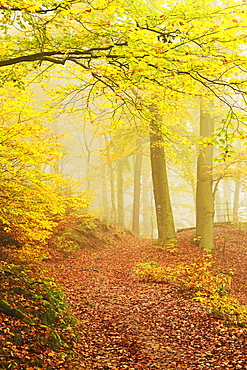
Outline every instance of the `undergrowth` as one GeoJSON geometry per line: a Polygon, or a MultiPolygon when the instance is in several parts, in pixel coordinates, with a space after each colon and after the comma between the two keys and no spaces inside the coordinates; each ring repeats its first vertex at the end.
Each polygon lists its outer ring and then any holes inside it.
{"type": "Polygon", "coordinates": [[[0,368],[5,369],[49,369],[60,368],[60,364],[64,363],[64,369],[77,368],[75,362],[72,367],[68,367],[73,358],[73,346],[72,342],[75,338],[75,331],[73,327],[76,322],[70,313],[61,290],[56,286],[52,280],[44,277],[35,277],[27,268],[20,265],[7,263],[2,261],[0,265],[0,364],[0,368]]]}
{"type": "Polygon", "coordinates": [[[100,237],[98,231],[99,227],[103,227],[103,223],[91,215],[84,215],[70,214],[57,224],[53,231],[53,233],[48,243],[49,247],[53,248],[62,252],[64,257],[68,257],[75,252],[81,249],[93,249],[98,248],[104,246],[104,239],[100,237]]]}
{"type": "Polygon", "coordinates": [[[177,286],[181,292],[186,294],[202,304],[202,306],[210,311],[213,315],[222,316],[232,323],[243,326],[247,326],[247,306],[239,304],[238,300],[230,296],[230,294],[233,271],[223,272],[217,271],[214,267],[211,255],[207,255],[190,264],[181,263],[175,267],[168,267],[164,268],[155,261],[136,264],[135,273],[142,281],[151,282],[159,282],[172,284],[177,286]]]}
{"type": "Polygon", "coordinates": [[[53,230],[53,233],[48,242],[48,249],[54,249],[62,253],[63,257],[69,257],[80,250],[97,250],[104,247],[112,241],[120,240],[128,234],[132,233],[128,230],[123,228],[118,225],[114,225],[110,224],[106,221],[102,221],[91,214],[82,215],[78,214],[69,214],[61,220],[53,230]]]}

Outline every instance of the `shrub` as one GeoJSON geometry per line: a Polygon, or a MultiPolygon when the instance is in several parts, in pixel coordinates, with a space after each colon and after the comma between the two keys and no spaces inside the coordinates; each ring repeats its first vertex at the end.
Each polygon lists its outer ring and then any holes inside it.
{"type": "Polygon", "coordinates": [[[135,273],[142,281],[150,282],[155,281],[155,282],[160,281],[164,281],[164,270],[158,263],[154,261],[149,261],[151,262],[141,263],[136,264],[135,273]]]}
{"type": "Polygon", "coordinates": [[[98,237],[96,232],[97,228],[96,220],[93,216],[89,215],[85,215],[69,214],[60,221],[54,229],[53,234],[49,240],[49,246],[54,248],[60,251],[67,257],[72,253],[84,248],[91,248],[98,244],[101,242],[98,237]]]}
{"type": "Polygon", "coordinates": [[[234,298],[229,295],[231,288],[232,271],[225,273],[216,270],[213,265],[213,261],[211,255],[207,255],[190,264],[183,263],[173,267],[164,268],[154,261],[136,264],[135,273],[142,281],[153,282],[160,282],[169,283],[177,286],[183,293],[187,293],[194,299],[199,302],[214,315],[220,315],[226,317],[231,321],[239,325],[247,325],[247,306],[240,305],[237,299],[234,298]]]}

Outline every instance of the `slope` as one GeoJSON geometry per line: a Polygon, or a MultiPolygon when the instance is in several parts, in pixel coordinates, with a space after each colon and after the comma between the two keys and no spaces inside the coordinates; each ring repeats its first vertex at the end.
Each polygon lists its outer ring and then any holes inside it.
{"type": "MultiPolygon", "coordinates": [[[[137,369],[247,369],[247,329],[229,324],[223,317],[215,317],[197,303],[185,295],[174,285],[154,283],[143,283],[132,273],[136,263],[154,260],[165,266],[175,266],[182,262],[190,263],[202,255],[202,251],[192,245],[193,231],[186,231],[179,234],[179,245],[177,251],[172,252],[156,246],[152,240],[138,239],[130,235],[124,237],[112,239],[107,247],[92,251],[81,250],[66,258],[59,255],[46,263],[50,273],[65,291],[74,314],[80,321],[77,328],[83,345],[75,350],[80,353],[81,368],[86,370],[137,369]]],[[[232,267],[235,273],[232,284],[232,294],[245,303],[247,299],[246,276],[247,250],[246,231],[228,227],[216,228],[216,238],[217,252],[214,258],[218,266],[225,271],[232,267]]]]}

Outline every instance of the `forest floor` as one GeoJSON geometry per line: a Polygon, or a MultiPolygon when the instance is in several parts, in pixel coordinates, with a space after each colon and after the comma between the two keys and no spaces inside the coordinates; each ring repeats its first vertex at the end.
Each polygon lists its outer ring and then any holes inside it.
{"type": "MultiPolygon", "coordinates": [[[[232,325],[219,317],[215,317],[193,300],[183,295],[177,287],[166,284],[141,282],[134,273],[134,266],[139,262],[157,261],[163,266],[175,266],[182,262],[190,263],[202,255],[202,251],[191,243],[194,231],[184,231],[178,234],[179,240],[177,252],[173,253],[164,251],[155,245],[153,240],[139,239],[129,235],[119,238],[112,239],[108,246],[97,250],[79,251],[74,255],[66,258],[54,252],[52,258],[46,262],[50,274],[63,288],[74,315],[79,321],[77,328],[82,343],[74,349],[81,355],[81,365],[85,370],[156,369],[168,370],[173,369],[247,369],[247,329],[232,325]]],[[[217,227],[215,235],[217,251],[214,258],[220,269],[226,271],[232,268],[234,272],[231,294],[239,299],[242,304],[247,304],[247,231],[224,227],[217,227]]]]}

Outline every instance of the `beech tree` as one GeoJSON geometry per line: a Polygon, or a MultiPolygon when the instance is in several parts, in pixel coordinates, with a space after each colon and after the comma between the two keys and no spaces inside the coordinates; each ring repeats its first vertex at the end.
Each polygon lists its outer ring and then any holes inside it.
{"type": "MultiPolygon", "coordinates": [[[[207,145],[200,149],[197,164],[197,175],[196,198],[196,236],[197,244],[201,246],[204,250],[213,251],[214,249],[214,241],[213,237],[214,223],[214,206],[213,183],[213,176],[212,172],[213,164],[213,146],[207,145]]],[[[209,112],[209,106],[201,104],[200,111],[200,134],[203,139],[209,138],[214,132],[214,118],[212,115],[212,110],[209,112]]]]}
{"type": "Polygon", "coordinates": [[[27,92],[21,92],[9,82],[4,88],[0,90],[0,104],[1,108],[0,119],[0,145],[1,149],[0,184],[0,198],[1,202],[0,219],[0,237],[6,241],[2,244],[9,244],[10,240],[15,244],[31,247],[42,245],[51,233],[56,221],[69,209],[74,209],[85,206],[87,202],[86,197],[72,197],[63,190],[72,183],[55,172],[58,161],[63,154],[56,135],[43,124],[43,120],[50,121],[50,112],[42,111],[35,109],[35,102],[27,92]]]}
{"type": "Polygon", "coordinates": [[[134,188],[133,203],[132,224],[132,230],[135,235],[139,236],[140,218],[139,219],[140,213],[141,191],[141,180],[142,160],[142,156],[141,147],[140,149],[141,144],[140,140],[137,140],[136,144],[137,148],[137,152],[134,157],[134,188]]]}
{"type": "MultiPolygon", "coordinates": [[[[243,200],[243,195],[246,188],[246,178],[247,174],[246,161],[246,128],[242,126],[240,135],[238,135],[234,143],[232,138],[229,139],[232,141],[232,148],[229,148],[227,153],[219,153],[215,156],[214,161],[213,175],[214,179],[214,192],[216,196],[216,211],[218,211],[218,216],[224,216],[224,220],[229,220],[238,223],[241,215],[239,211],[239,206],[243,200]],[[222,188],[223,197],[219,197],[218,186],[222,181],[222,188]],[[230,200],[232,194],[232,203],[230,200]],[[226,203],[227,200],[228,206],[226,203]]],[[[218,145],[225,145],[222,139],[218,139],[218,145]]],[[[217,217],[217,221],[222,221],[222,218],[217,217]]]]}
{"type": "Polygon", "coordinates": [[[162,243],[169,242],[176,242],[176,236],[172,210],[169,191],[168,180],[166,165],[166,161],[164,148],[162,135],[159,132],[157,123],[154,123],[150,136],[151,163],[155,202],[157,223],[158,229],[158,242],[162,243]]]}

